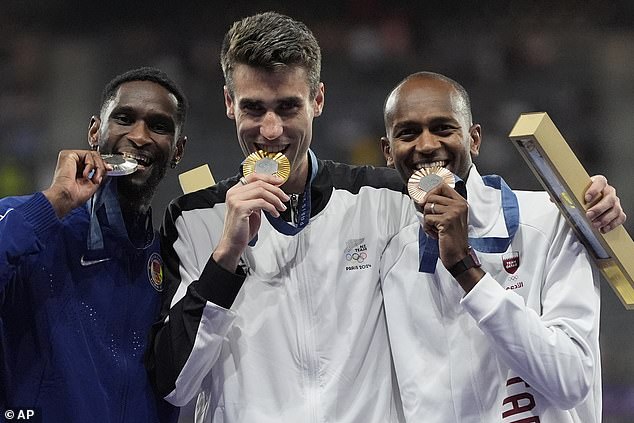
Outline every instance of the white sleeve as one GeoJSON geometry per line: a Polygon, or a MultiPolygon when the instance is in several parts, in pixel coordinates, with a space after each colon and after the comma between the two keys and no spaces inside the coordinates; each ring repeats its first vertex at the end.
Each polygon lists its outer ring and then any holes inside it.
{"type": "Polygon", "coordinates": [[[599,343],[598,339],[600,306],[599,279],[598,271],[589,263],[586,250],[569,229],[560,227],[549,250],[541,289],[540,310],[534,310],[526,306],[523,297],[501,287],[488,273],[460,302],[476,321],[478,326],[490,340],[492,347],[504,362],[534,388],[560,408],[569,409],[575,406],[585,398],[600,373],[599,343]]]}

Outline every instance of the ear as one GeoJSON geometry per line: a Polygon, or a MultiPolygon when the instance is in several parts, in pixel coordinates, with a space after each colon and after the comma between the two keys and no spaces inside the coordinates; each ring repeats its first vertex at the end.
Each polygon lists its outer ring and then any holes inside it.
{"type": "Polygon", "coordinates": [[[183,156],[185,147],[187,140],[187,136],[180,136],[175,145],[175,149],[174,154],[172,158],[172,161],[176,163],[176,164],[179,163],[183,156]]]}
{"type": "Polygon", "coordinates": [[[101,122],[99,118],[93,115],[90,120],[89,124],[88,135],[88,142],[92,150],[97,150],[99,145],[99,130],[101,122]]]}
{"type": "Polygon", "coordinates": [[[321,115],[323,110],[325,99],[325,87],[322,81],[321,83],[320,81],[318,90],[314,100],[314,116],[316,117],[321,115]]]}
{"type": "Polygon", "coordinates": [[[225,104],[226,108],[226,113],[227,117],[233,120],[235,120],[234,105],[234,103],[229,91],[226,85],[223,88],[225,104]]]}
{"type": "Polygon", "coordinates": [[[472,159],[478,157],[482,138],[481,128],[480,124],[473,124],[469,130],[470,136],[470,151],[472,159]]]}
{"type": "Polygon", "coordinates": [[[380,140],[380,147],[382,151],[384,157],[386,161],[386,166],[389,167],[394,168],[394,161],[392,156],[390,143],[387,137],[382,137],[380,140]]]}

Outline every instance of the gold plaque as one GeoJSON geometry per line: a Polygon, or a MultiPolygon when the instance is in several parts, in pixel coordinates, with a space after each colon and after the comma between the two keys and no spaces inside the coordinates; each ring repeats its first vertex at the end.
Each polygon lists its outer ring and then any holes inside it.
{"type": "Polygon", "coordinates": [[[290,175],[290,162],[284,154],[280,153],[269,153],[259,150],[247,156],[242,165],[243,175],[246,176],[252,173],[258,173],[272,175],[276,175],[286,181],[290,175]]]}
{"type": "Polygon", "coordinates": [[[198,167],[182,173],[178,177],[183,193],[187,193],[210,187],[216,184],[208,165],[205,164],[198,167]]]}
{"type": "Polygon", "coordinates": [[[516,147],[542,185],[550,194],[553,200],[586,247],[595,263],[627,310],[634,310],[634,242],[622,225],[605,234],[594,228],[585,215],[586,210],[594,204],[585,204],[584,195],[591,182],[590,177],[548,115],[542,112],[521,114],[509,136],[516,147]]]}
{"type": "Polygon", "coordinates": [[[421,204],[426,194],[431,190],[443,182],[448,184],[451,188],[455,188],[455,179],[453,174],[445,168],[441,167],[433,167],[429,168],[423,168],[415,172],[410,178],[407,185],[409,195],[416,203],[421,204]]]}

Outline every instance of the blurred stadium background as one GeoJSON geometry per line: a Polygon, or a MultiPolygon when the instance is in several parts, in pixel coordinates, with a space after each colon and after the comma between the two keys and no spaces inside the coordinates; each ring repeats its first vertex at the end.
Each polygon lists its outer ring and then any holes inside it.
{"type": "MultiPolygon", "coordinates": [[[[181,84],[192,104],[186,132],[190,138],[178,173],[208,162],[217,180],[235,174],[241,159],[233,124],[225,116],[222,95],[223,82],[218,60],[222,36],[233,21],[259,11],[275,10],[306,22],[318,38],[323,52],[322,78],[326,86],[326,104],[323,116],[316,120],[312,147],[320,157],[350,162],[383,165],[377,142],[383,133],[381,110],[385,95],[404,76],[419,69],[443,73],[461,82],[472,95],[474,120],[482,124],[484,139],[478,165],[481,173],[500,173],[514,189],[540,189],[539,185],[506,137],[521,112],[547,111],[590,174],[603,173],[617,189],[625,209],[631,216],[625,227],[634,235],[634,186],[627,182],[634,173],[634,3],[628,0],[594,1],[434,1],[362,0],[285,2],[270,0],[222,2],[127,1],[3,0],[0,4],[0,196],[28,193],[48,187],[59,149],[87,147],[87,131],[90,115],[96,114],[102,86],[113,76],[135,66],[152,65],[164,69],[181,84]]],[[[604,282],[601,337],[604,391],[604,423],[634,422],[634,312],[627,312],[604,282]]],[[[159,191],[154,206],[157,226],[168,201],[181,192],[173,170],[159,191]]],[[[191,412],[185,409],[182,420],[187,421],[191,412]]]]}

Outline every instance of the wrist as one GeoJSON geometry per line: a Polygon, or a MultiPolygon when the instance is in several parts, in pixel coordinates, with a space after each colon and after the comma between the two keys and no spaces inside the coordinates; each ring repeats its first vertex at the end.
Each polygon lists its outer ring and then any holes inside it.
{"type": "Polygon", "coordinates": [[[46,190],[42,191],[42,193],[50,203],[56,215],[59,219],[63,218],[73,208],[71,204],[70,197],[65,191],[57,190],[51,187],[46,190]]]}
{"type": "Polygon", "coordinates": [[[462,274],[472,268],[480,268],[481,264],[479,260],[475,251],[472,247],[469,246],[466,255],[455,263],[447,268],[450,274],[455,278],[459,277],[462,274]]]}
{"type": "Polygon", "coordinates": [[[232,273],[235,273],[238,267],[239,262],[241,253],[230,250],[232,249],[223,248],[220,244],[212,254],[212,258],[219,266],[232,273]]]}

